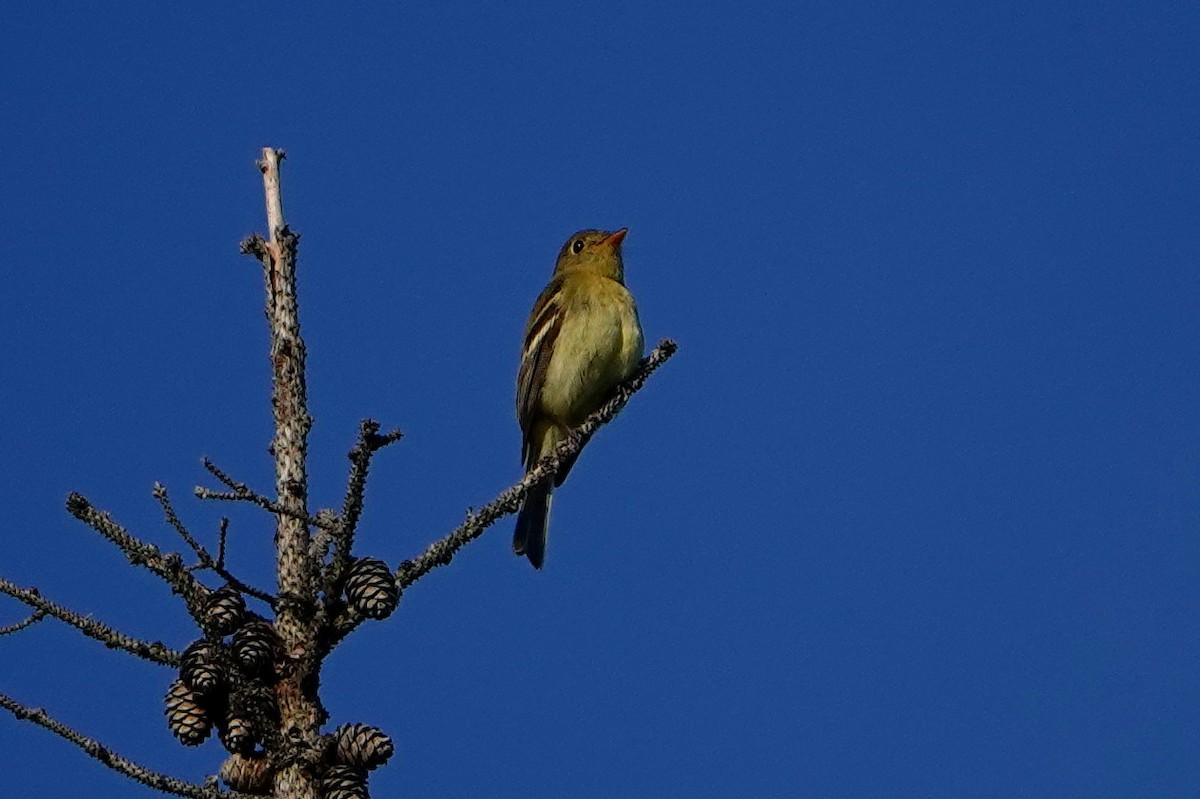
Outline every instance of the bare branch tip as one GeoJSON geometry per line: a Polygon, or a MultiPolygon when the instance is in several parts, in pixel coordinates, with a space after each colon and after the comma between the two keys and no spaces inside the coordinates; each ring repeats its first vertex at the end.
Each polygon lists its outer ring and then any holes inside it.
{"type": "Polygon", "coordinates": [[[77,492],[71,492],[66,501],[66,509],[74,516],[79,517],[86,512],[91,506],[88,500],[81,494],[77,492]]]}
{"type": "Polygon", "coordinates": [[[373,442],[373,448],[377,450],[396,442],[402,439],[404,434],[400,429],[394,429],[385,433],[375,436],[373,442]]]}
{"type": "Polygon", "coordinates": [[[283,161],[286,157],[285,151],[279,148],[263,147],[262,150],[263,157],[254,161],[259,170],[264,173],[271,167],[269,158],[273,157],[278,162],[283,161]]]}

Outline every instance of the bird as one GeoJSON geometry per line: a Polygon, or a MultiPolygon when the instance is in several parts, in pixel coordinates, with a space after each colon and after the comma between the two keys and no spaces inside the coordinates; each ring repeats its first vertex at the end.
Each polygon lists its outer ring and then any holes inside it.
{"type": "MultiPolygon", "coordinates": [[[[643,356],[644,338],[634,298],[625,285],[621,247],[629,229],[623,228],[612,232],[593,229],[578,231],[562,245],[549,283],[537,298],[526,324],[516,391],[516,413],[522,436],[522,461],[527,473],[592,412],[598,409],[611,395],[616,386],[633,373],[643,356]]],[[[564,482],[579,453],[562,460],[553,479],[529,489],[518,515],[513,538],[513,553],[526,556],[535,569],[543,568],[552,490],[564,482]]]]}

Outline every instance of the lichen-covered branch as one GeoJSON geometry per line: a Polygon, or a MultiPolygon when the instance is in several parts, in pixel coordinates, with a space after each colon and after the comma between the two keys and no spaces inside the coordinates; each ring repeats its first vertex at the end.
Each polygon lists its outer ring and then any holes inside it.
{"type": "Polygon", "coordinates": [[[114,521],[108,514],[97,509],[82,495],[74,492],[69,495],[66,505],[71,514],[91,527],[123,551],[132,564],[142,566],[166,581],[184,600],[192,617],[199,622],[202,617],[204,600],[210,591],[189,572],[178,553],[162,553],[158,548],[135,537],[114,521]]]}
{"type": "MultiPolygon", "coordinates": [[[[674,355],[678,347],[671,339],[664,339],[640,364],[634,374],[618,386],[611,398],[559,443],[553,454],[544,458],[518,482],[477,511],[471,513],[466,521],[452,532],[434,543],[419,557],[402,563],[395,574],[399,589],[403,591],[436,567],[448,564],[460,548],[479,537],[492,525],[502,518],[517,512],[530,489],[554,476],[563,460],[579,452],[599,428],[611,421],[644,385],[650,375],[674,355]]],[[[331,625],[324,647],[331,649],[363,621],[363,617],[351,607],[345,607],[331,625]]]]}
{"type": "Polygon", "coordinates": [[[42,709],[29,707],[4,694],[0,694],[0,705],[18,719],[34,723],[73,743],[87,754],[115,771],[152,788],[172,795],[194,799],[252,799],[248,795],[183,781],[151,770],[114,752],[106,746],[52,718],[42,709]]]}
{"type": "Polygon", "coordinates": [[[124,634],[101,622],[73,611],[42,596],[36,588],[22,588],[4,578],[0,578],[0,592],[12,597],[41,613],[54,617],[79,630],[84,634],[104,644],[109,648],[124,651],[150,661],[173,667],[178,666],[180,654],[160,642],[149,642],[124,634]]]}

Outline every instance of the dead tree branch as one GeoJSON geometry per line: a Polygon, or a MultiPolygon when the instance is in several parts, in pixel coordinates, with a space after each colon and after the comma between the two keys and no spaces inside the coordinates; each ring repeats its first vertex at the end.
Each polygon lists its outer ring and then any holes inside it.
{"type": "Polygon", "coordinates": [[[335,594],[350,562],[354,539],[364,502],[366,481],[372,457],[379,450],[399,440],[403,435],[401,431],[394,430],[384,434],[379,434],[380,424],[372,419],[365,419],[360,424],[359,437],[355,446],[348,454],[352,466],[347,485],[347,489],[339,522],[334,532],[335,548],[332,562],[329,567],[326,581],[327,593],[335,594]]]}
{"type": "Polygon", "coordinates": [[[224,540],[227,524],[223,524],[218,558],[214,559],[204,546],[199,543],[182,522],[174,509],[165,486],[156,482],[152,493],[162,507],[167,521],[179,534],[196,555],[201,568],[211,570],[240,592],[259,599],[274,608],[276,603],[275,596],[247,584],[233,575],[224,565],[224,540]]]}
{"type": "Polygon", "coordinates": [[[169,794],[192,799],[252,799],[247,795],[187,782],[153,771],[114,752],[110,748],[54,719],[41,709],[29,707],[4,694],[0,694],[0,705],[18,719],[34,723],[73,743],[87,754],[115,771],[152,788],[169,794]]]}
{"type": "Polygon", "coordinates": [[[245,484],[235,480],[205,457],[203,464],[207,470],[231,490],[227,492],[219,492],[197,485],[194,490],[195,496],[203,500],[246,502],[256,505],[276,515],[283,514],[292,516],[311,526],[322,527],[329,527],[331,523],[319,518],[297,513],[294,509],[289,508],[251,489],[245,484]]]}
{"type": "Polygon", "coordinates": [[[79,630],[84,634],[104,644],[109,648],[124,651],[150,661],[173,667],[178,666],[180,654],[160,642],[149,642],[126,635],[103,623],[73,611],[42,596],[36,588],[22,588],[4,578],[0,578],[0,592],[12,597],[43,614],[51,616],[79,630]]]}

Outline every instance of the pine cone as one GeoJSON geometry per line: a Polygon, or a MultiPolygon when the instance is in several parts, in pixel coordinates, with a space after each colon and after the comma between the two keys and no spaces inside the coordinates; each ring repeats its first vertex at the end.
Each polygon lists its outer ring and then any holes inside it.
{"type": "Polygon", "coordinates": [[[341,764],[368,769],[373,769],[387,762],[394,752],[394,744],[390,738],[377,728],[363,724],[356,723],[340,726],[334,731],[335,751],[336,760],[341,764]]]}
{"type": "Polygon", "coordinates": [[[206,602],[204,610],[204,619],[206,628],[213,634],[219,636],[229,635],[238,628],[244,616],[246,608],[245,601],[241,594],[231,586],[227,585],[212,592],[206,602]]]}
{"type": "Polygon", "coordinates": [[[322,782],[321,788],[324,799],[368,799],[369,795],[367,790],[366,775],[362,770],[347,765],[335,765],[328,770],[322,782]]]}
{"type": "Polygon", "coordinates": [[[257,742],[257,736],[251,722],[247,719],[236,716],[230,716],[223,725],[218,725],[218,736],[228,752],[244,754],[252,750],[257,742]]]}
{"type": "Polygon", "coordinates": [[[349,569],[345,589],[346,596],[353,607],[366,616],[375,619],[384,619],[393,612],[399,602],[399,592],[395,579],[386,563],[372,558],[363,558],[355,561],[349,569]]]}
{"type": "Polygon", "coordinates": [[[232,642],[233,654],[240,664],[250,673],[257,673],[262,671],[274,661],[275,650],[277,639],[274,631],[270,624],[259,620],[252,620],[244,625],[233,635],[232,642]]]}
{"type": "Polygon", "coordinates": [[[262,794],[267,792],[271,785],[272,769],[269,762],[262,753],[248,755],[235,753],[225,760],[220,769],[219,774],[222,781],[232,790],[255,794],[262,794]]]}
{"type": "Polygon", "coordinates": [[[196,746],[203,742],[211,732],[212,724],[204,709],[199,703],[195,694],[180,680],[176,680],[171,685],[165,698],[167,722],[172,732],[185,746],[196,746]]]}
{"type": "Polygon", "coordinates": [[[192,643],[182,654],[180,666],[180,678],[195,694],[198,698],[207,698],[213,696],[226,682],[224,659],[221,644],[204,639],[200,639],[192,643]]]}

